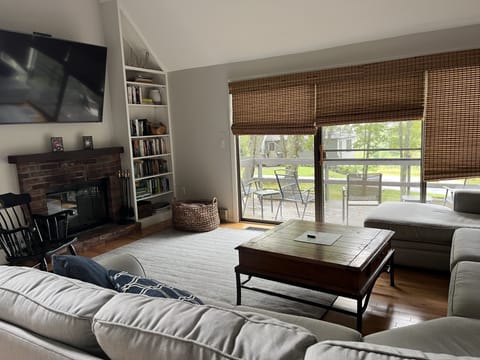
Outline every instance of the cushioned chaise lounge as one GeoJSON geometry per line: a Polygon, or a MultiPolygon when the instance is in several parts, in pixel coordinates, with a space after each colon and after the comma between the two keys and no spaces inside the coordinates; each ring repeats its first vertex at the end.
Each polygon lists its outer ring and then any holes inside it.
{"type": "Polygon", "coordinates": [[[396,264],[436,270],[450,271],[449,261],[453,234],[457,228],[480,228],[480,191],[463,190],[455,192],[453,210],[445,206],[419,203],[383,203],[371,212],[364,222],[365,227],[381,228],[393,230],[395,233],[392,239],[392,246],[396,249],[395,258],[396,264]]]}

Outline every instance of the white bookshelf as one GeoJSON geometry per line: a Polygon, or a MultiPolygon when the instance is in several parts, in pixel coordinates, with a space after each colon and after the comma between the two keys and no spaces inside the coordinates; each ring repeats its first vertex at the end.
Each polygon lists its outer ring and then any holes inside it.
{"type": "Polygon", "coordinates": [[[122,10],[118,0],[102,2],[102,6],[109,59],[109,72],[113,117],[118,126],[116,136],[125,148],[125,155],[121,165],[131,173],[131,198],[136,220],[148,225],[167,220],[171,217],[171,206],[161,206],[171,203],[175,195],[174,186],[174,175],[168,90],[168,78],[160,62],[128,15],[122,10]],[[149,201],[156,210],[149,218],[140,219],[138,206],[141,201],[149,201]],[[167,128],[165,134],[157,134],[151,130],[153,126],[157,126],[161,124],[167,128]],[[160,102],[152,96],[152,89],[160,95],[160,102]]]}

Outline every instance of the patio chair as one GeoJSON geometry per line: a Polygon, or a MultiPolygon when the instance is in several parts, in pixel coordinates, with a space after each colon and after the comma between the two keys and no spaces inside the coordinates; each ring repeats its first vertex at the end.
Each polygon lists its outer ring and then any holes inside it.
{"type": "Polygon", "coordinates": [[[248,200],[252,194],[252,205],[253,215],[255,215],[255,197],[259,197],[258,198],[260,202],[261,212],[261,218],[264,219],[264,211],[263,206],[264,198],[266,197],[270,199],[270,206],[273,214],[273,197],[280,195],[280,191],[273,189],[267,189],[263,188],[262,181],[253,178],[245,182],[243,180],[241,184],[242,188],[243,210],[244,214],[245,212],[248,200]]]}
{"type": "Polygon", "coordinates": [[[313,189],[308,189],[302,191],[299,185],[298,177],[297,173],[293,171],[281,170],[275,170],[274,172],[280,190],[281,196],[280,202],[276,213],[275,220],[277,219],[279,211],[283,208],[283,203],[287,202],[291,202],[295,203],[296,208],[298,217],[303,220],[306,210],[308,204],[315,201],[315,195],[313,189]],[[303,211],[300,216],[299,204],[303,205],[303,211]]]}
{"type": "Polygon", "coordinates": [[[366,174],[347,174],[347,185],[343,188],[342,195],[342,219],[348,226],[349,218],[349,206],[378,206],[382,200],[382,173],[368,173],[366,174]]]}
{"type": "Polygon", "coordinates": [[[77,241],[76,237],[68,236],[68,216],[73,214],[73,210],[64,210],[51,215],[32,215],[30,206],[31,198],[29,194],[17,194],[7,193],[0,196],[0,243],[1,247],[5,253],[7,262],[11,265],[23,264],[33,261],[37,262],[41,270],[47,270],[47,257],[61,250],[68,248],[72,255],[77,255],[73,244],[77,241]]]}

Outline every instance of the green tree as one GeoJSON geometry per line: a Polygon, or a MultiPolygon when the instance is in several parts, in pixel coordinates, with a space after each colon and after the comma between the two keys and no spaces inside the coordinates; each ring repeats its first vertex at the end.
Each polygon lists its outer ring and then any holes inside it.
{"type": "Polygon", "coordinates": [[[263,155],[262,149],[262,145],[265,137],[264,135],[243,135],[239,137],[239,147],[241,159],[244,161],[244,169],[242,177],[242,180],[246,181],[252,178],[255,174],[256,160],[258,157],[263,155]]]}
{"type": "MultiPolygon", "coordinates": [[[[354,145],[354,149],[363,149],[363,158],[366,159],[374,158],[379,152],[373,149],[380,148],[385,148],[388,144],[388,134],[385,130],[385,125],[381,123],[369,123],[367,124],[358,124],[352,125],[355,136],[354,145]]],[[[368,165],[363,165],[363,173],[366,174],[368,173],[368,165]]]]}

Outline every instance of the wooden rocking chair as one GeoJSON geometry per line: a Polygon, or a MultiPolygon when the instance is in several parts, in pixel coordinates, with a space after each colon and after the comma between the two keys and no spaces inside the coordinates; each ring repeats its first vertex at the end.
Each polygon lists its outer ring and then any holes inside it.
{"type": "Polygon", "coordinates": [[[76,237],[68,236],[68,216],[73,214],[73,210],[64,210],[51,215],[32,215],[30,206],[31,198],[29,194],[19,194],[7,193],[0,196],[0,245],[6,255],[6,259],[10,265],[22,264],[27,262],[36,261],[42,270],[47,270],[47,258],[53,254],[67,247],[72,255],[77,255],[73,244],[77,241],[76,237]]]}

